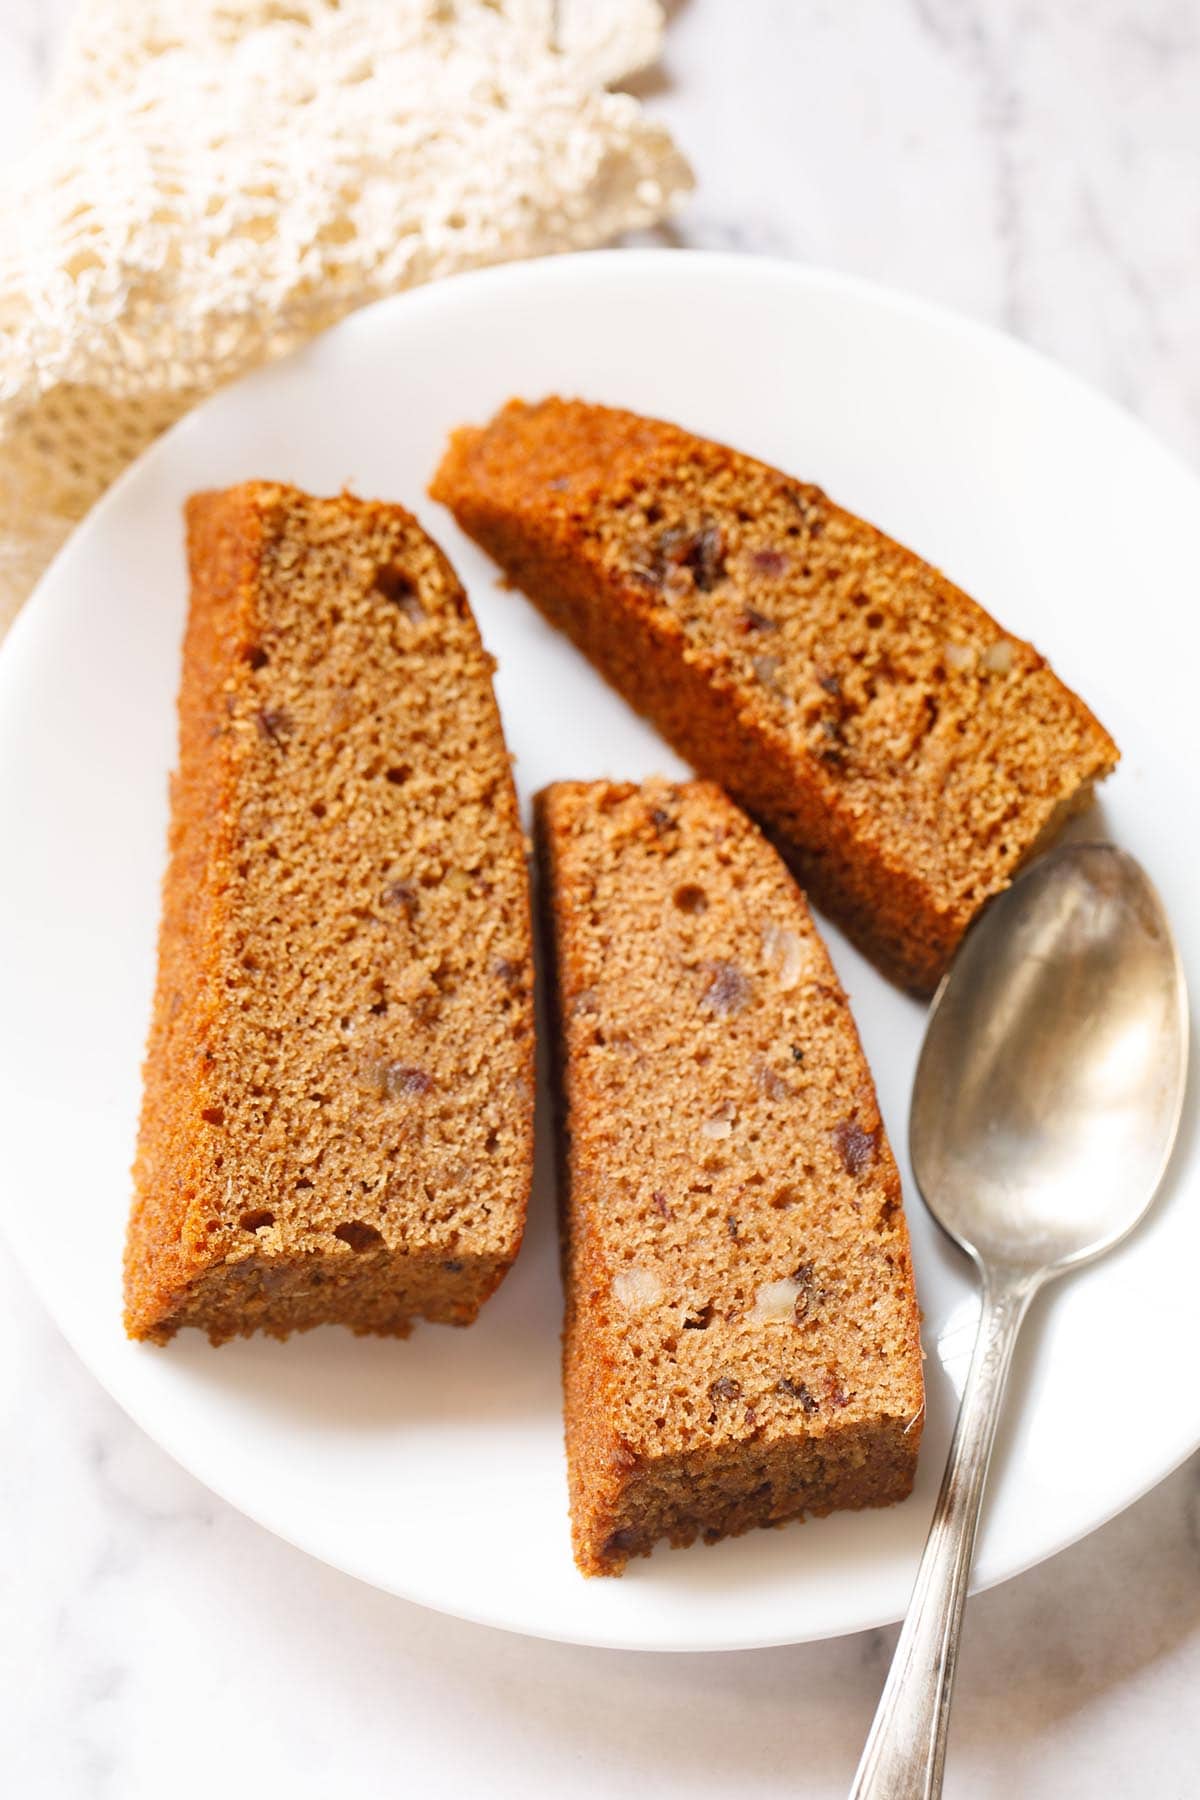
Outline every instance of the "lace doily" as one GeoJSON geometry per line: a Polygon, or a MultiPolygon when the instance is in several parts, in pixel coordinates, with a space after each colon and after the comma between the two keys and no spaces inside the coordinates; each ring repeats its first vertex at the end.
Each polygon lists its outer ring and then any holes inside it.
{"type": "Polygon", "coordinates": [[[688,169],[666,132],[646,121],[633,98],[605,87],[653,60],[661,43],[661,12],[647,0],[292,0],[83,0],[39,144],[0,181],[0,632],[70,528],[132,456],[206,392],[376,298],[462,268],[592,245],[663,217],[691,184],[688,169]]]}

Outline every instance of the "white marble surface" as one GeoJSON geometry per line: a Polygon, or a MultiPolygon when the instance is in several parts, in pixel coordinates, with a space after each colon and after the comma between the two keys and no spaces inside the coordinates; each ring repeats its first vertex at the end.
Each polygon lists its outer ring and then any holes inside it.
{"type": "MultiPolygon", "coordinates": [[[[74,1359],[0,1247],[0,1611],[0,1764],[12,1795],[109,1800],[286,1792],[298,1800],[347,1791],[516,1796],[531,1792],[830,1797],[844,1794],[883,1674],[893,1632],[751,1655],[673,1658],[595,1653],[518,1640],[427,1614],[307,1561],[210,1497],[127,1422],[74,1359]]],[[[700,191],[673,239],[816,260],[923,293],[1018,332],[1131,406],[1194,463],[1200,449],[1200,4],[1166,0],[688,0],[674,8],[667,60],[639,89],[675,129],[697,164],[700,191]]],[[[1186,1798],[1200,1792],[1200,1461],[1194,1461],[1086,1543],[972,1604],[952,1746],[950,1800],[1186,1798]]],[[[20,149],[68,5],[63,0],[0,0],[0,157],[20,149]]]]}

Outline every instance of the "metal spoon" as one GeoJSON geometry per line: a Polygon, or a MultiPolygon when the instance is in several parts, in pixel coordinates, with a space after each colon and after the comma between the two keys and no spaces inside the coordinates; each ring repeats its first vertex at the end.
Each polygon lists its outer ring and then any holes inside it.
{"type": "Polygon", "coordinates": [[[987,908],[969,932],[935,998],[915,1080],[909,1143],[918,1186],[937,1222],[974,1259],[983,1280],[982,1314],[939,1499],[890,1671],[851,1791],[851,1800],[933,1800],[941,1794],[950,1703],[981,1500],[1013,1348],[1030,1300],[1042,1284],[1110,1248],[1142,1218],[1164,1173],[1181,1114],[1186,1072],[1187,1002],[1182,968],[1159,897],[1135,859],[1109,844],[1070,844],[1048,854],[987,908]]]}

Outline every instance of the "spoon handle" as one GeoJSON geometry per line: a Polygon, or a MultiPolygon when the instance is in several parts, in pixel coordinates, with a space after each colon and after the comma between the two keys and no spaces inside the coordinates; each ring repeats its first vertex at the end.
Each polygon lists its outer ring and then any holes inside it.
{"type": "Polygon", "coordinates": [[[884,1688],[851,1791],[850,1800],[936,1800],[941,1793],[951,1695],[982,1496],[1016,1337],[1038,1280],[1022,1272],[1002,1270],[985,1273],[981,1320],[940,1492],[904,1623],[884,1688]]]}

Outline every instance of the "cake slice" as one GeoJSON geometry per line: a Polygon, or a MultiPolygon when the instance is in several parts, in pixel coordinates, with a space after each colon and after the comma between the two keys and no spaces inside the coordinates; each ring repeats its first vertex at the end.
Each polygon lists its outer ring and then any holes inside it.
{"type": "Polygon", "coordinates": [[[575,1555],[585,1574],[614,1574],[662,1537],[680,1545],[838,1508],[886,1505],[910,1493],[921,1432],[923,1393],[918,1317],[898,1175],[849,1008],[799,890],[771,846],[714,784],[555,784],[539,797],[536,815],[547,933],[552,950],[562,1095],[565,1417],[575,1555]]]}
{"type": "Polygon", "coordinates": [[[700,772],[718,780],[776,837],[813,899],[895,980],[920,991],[935,985],[974,914],[1088,797],[1119,755],[1109,735],[1031,646],[1010,636],[975,602],[917,556],[834,504],[818,489],[677,427],[606,408],[553,399],[536,406],[512,402],[485,427],[456,432],[430,490],[540,608],[700,772]]]}
{"type": "Polygon", "coordinates": [[[326,1322],[403,1336],[415,1317],[466,1325],[511,1265],[521,1240],[532,1162],[533,1042],[530,924],[524,847],[487,657],[459,582],[441,552],[401,507],[324,498],[261,482],[192,498],[187,513],[192,588],[179,701],[180,746],[125,1274],[127,1331],[162,1343],[183,1326],[199,1326],[216,1342],[260,1329],[278,1336],[326,1322]]]}

